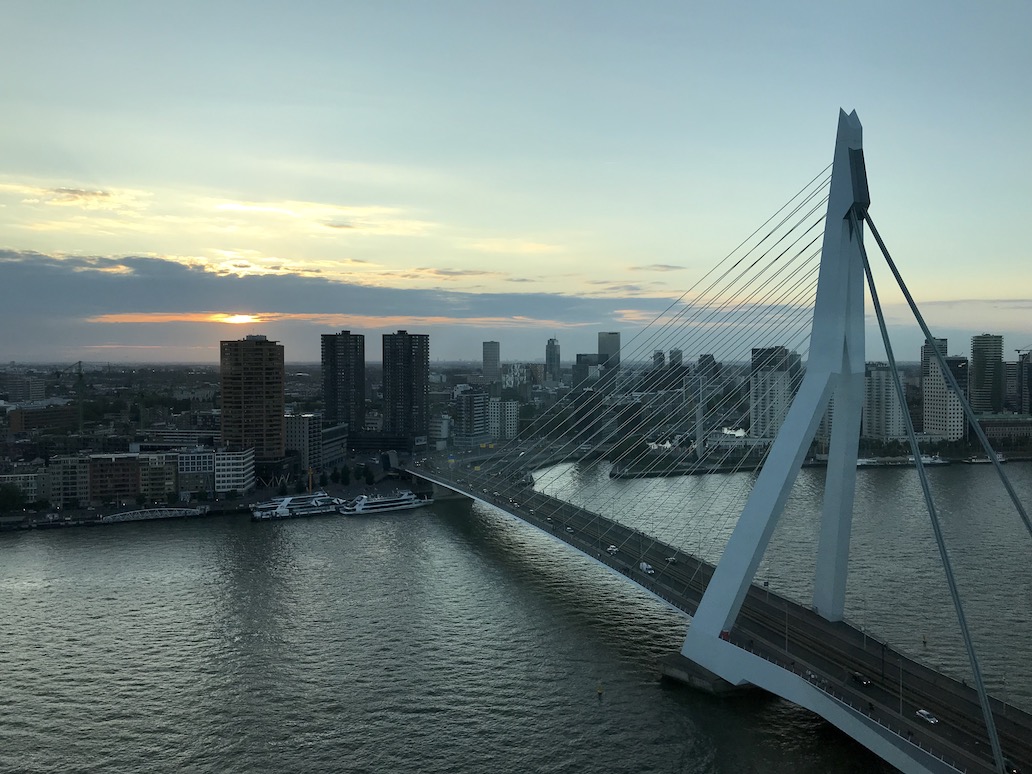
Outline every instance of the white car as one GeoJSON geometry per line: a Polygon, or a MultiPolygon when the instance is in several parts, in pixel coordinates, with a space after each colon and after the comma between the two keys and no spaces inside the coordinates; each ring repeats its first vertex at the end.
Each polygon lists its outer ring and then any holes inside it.
{"type": "Polygon", "coordinates": [[[565,531],[569,533],[573,533],[574,531],[574,529],[572,527],[568,526],[565,529],[565,531]]]}
{"type": "Polygon", "coordinates": [[[916,715],[920,718],[933,725],[939,722],[937,718],[933,714],[927,710],[923,709],[916,710],[916,715]]]}
{"type": "Polygon", "coordinates": [[[614,555],[618,552],[618,548],[614,545],[610,545],[606,550],[610,555],[614,555]]]}

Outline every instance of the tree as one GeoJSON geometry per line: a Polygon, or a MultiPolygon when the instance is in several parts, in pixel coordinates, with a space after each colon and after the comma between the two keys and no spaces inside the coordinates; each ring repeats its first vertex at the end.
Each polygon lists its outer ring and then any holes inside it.
{"type": "Polygon", "coordinates": [[[341,472],[339,468],[335,466],[332,470],[330,476],[330,481],[335,484],[340,483],[341,477],[341,472]]]}
{"type": "Polygon", "coordinates": [[[24,501],[24,496],[20,489],[14,484],[0,484],[0,512],[17,510],[23,507],[24,501]]]}
{"type": "Polygon", "coordinates": [[[322,489],[326,487],[329,479],[325,471],[320,473],[319,480],[319,485],[322,489]]]}
{"type": "Polygon", "coordinates": [[[176,505],[179,500],[178,494],[174,491],[170,491],[166,493],[166,501],[168,505],[176,505]]]}
{"type": "Polygon", "coordinates": [[[288,490],[286,482],[282,482],[279,487],[277,492],[278,496],[284,497],[288,495],[288,490]]]}
{"type": "Polygon", "coordinates": [[[366,467],[364,476],[366,485],[372,485],[375,481],[375,475],[373,469],[366,467]]]}
{"type": "Polygon", "coordinates": [[[295,485],[295,494],[303,494],[305,491],[305,483],[303,479],[299,478],[295,485]]]}
{"type": "Polygon", "coordinates": [[[346,465],[341,469],[339,478],[341,483],[346,486],[350,484],[351,478],[350,470],[346,465]]]}

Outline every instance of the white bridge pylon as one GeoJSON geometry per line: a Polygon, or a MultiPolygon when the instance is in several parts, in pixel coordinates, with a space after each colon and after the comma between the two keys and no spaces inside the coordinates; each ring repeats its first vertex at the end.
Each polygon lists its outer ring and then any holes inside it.
{"type": "Polygon", "coordinates": [[[917,747],[857,709],[828,694],[802,676],[731,643],[729,635],[825,411],[831,404],[833,416],[814,583],[813,611],[832,622],[843,619],[864,385],[865,359],[864,315],[865,279],[862,224],[870,202],[862,146],[862,127],[856,114],[840,111],[807,365],[802,382],[689,627],[681,654],[733,685],[753,684],[813,711],[904,772],[918,774],[957,770],[951,765],[917,747]]]}
{"type": "Polygon", "coordinates": [[[841,620],[843,615],[864,381],[864,272],[860,241],[863,234],[851,226],[850,213],[858,208],[860,217],[870,204],[862,148],[862,128],[855,113],[840,112],[806,373],[688,631],[683,655],[698,661],[700,643],[716,640],[733,625],[824,412],[834,396],[834,418],[827,470],[813,600],[816,611],[829,620],[841,620]]]}

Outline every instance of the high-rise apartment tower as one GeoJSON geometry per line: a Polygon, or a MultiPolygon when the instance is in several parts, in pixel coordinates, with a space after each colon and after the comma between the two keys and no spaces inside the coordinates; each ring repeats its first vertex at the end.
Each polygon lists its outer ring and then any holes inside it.
{"type": "Polygon", "coordinates": [[[326,422],[334,424],[347,424],[350,431],[362,431],[364,423],[365,403],[365,357],[364,336],[346,330],[339,333],[321,335],[321,360],[326,422]]]}
{"type": "MultiPolygon", "coordinates": [[[[932,360],[925,380],[922,393],[922,413],[923,431],[926,435],[951,441],[962,439],[967,435],[967,424],[961,397],[950,387],[949,380],[936,360],[932,360]]],[[[963,395],[967,397],[966,392],[969,381],[969,365],[967,357],[947,356],[945,360],[946,366],[963,395]]]]}
{"type": "Polygon", "coordinates": [[[255,448],[255,462],[281,460],[285,453],[284,387],[285,383],[284,346],[261,335],[250,335],[241,340],[220,342],[220,374],[222,405],[222,442],[233,449],[255,448]]]}
{"type": "Polygon", "coordinates": [[[483,344],[483,361],[482,372],[485,381],[491,383],[501,381],[500,343],[496,341],[485,341],[483,344]]]}
{"type": "Polygon", "coordinates": [[[971,407],[977,413],[1000,413],[1003,409],[1004,386],[1003,347],[1003,337],[999,335],[983,334],[972,337],[968,388],[971,407]]]}
{"type": "Polygon", "coordinates": [[[545,361],[545,380],[552,382],[559,382],[561,377],[560,370],[560,346],[557,338],[550,338],[546,344],[545,361]]]}
{"type": "Polygon", "coordinates": [[[604,369],[612,371],[619,369],[620,365],[620,332],[598,332],[598,364],[604,369]]]}
{"type": "Polygon", "coordinates": [[[799,355],[782,346],[752,349],[750,375],[750,412],[751,436],[774,438],[784,421],[801,378],[801,363],[799,355]]]}
{"type": "Polygon", "coordinates": [[[404,435],[414,439],[427,436],[429,425],[429,336],[425,334],[412,334],[400,329],[397,333],[383,335],[383,375],[384,419],[383,428],[385,433],[404,435]]]}

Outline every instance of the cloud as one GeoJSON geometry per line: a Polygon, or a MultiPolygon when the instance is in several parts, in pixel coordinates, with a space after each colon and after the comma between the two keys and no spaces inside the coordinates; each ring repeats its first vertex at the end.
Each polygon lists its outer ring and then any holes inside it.
{"type": "Polygon", "coordinates": [[[258,325],[287,322],[301,322],[336,328],[368,329],[373,328],[409,328],[422,326],[465,325],[499,328],[518,327],[535,327],[547,329],[562,328],[572,325],[584,324],[555,319],[543,319],[519,316],[505,317],[434,316],[420,315],[361,315],[326,313],[299,313],[251,312],[246,314],[217,312],[183,313],[129,313],[102,314],[85,319],[87,323],[121,324],[214,323],[258,325]]]}
{"type": "Polygon", "coordinates": [[[628,267],[628,270],[633,271],[644,271],[667,272],[685,270],[687,267],[679,265],[663,264],[648,264],[650,265],[632,266],[628,267]]]}
{"type": "Polygon", "coordinates": [[[6,194],[20,197],[20,203],[27,205],[40,205],[77,208],[85,210],[101,210],[114,211],[141,210],[146,208],[150,193],[128,189],[97,190],[77,187],[55,186],[42,186],[28,183],[8,182],[0,182],[0,196],[6,194]]]}
{"type": "Polygon", "coordinates": [[[444,279],[452,279],[464,277],[500,276],[499,272],[490,271],[481,269],[458,269],[427,267],[419,267],[406,273],[419,274],[423,276],[434,277],[444,279]]]}
{"type": "MultiPolygon", "coordinates": [[[[119,341],[149,360],[215,360],[218,340],[258,331],[289,345],[292,360],[318,360],[318,334],[346,328],[371,335],[397,328],[424,330],[434,335],[436,356],[457,358],[479,341],[504,334],[513,357],[521,341],[528,352],[542,351],[549,332],[582,332],[585,344],[567,343],[577,351],[592,351],[591,331],[612,328],[615,308],[642,308],[641,319],[654,317],[647,305],[553,293],[475,293],[440,289],[378,287],[314,275],[249,272],[246,259],[226,257],[227,271],[215,272],[208,263],[156,256],[56,256],[37,252],[0,249],[0,262],[11,301],[0,310],[0,323],[10,330],[17,320],[20,336],[5,351],[5,358],[58,361],[81,359],[74,355],[84,348],[105,348],[114,355],[119,341]]],[[[474,271],[423,267],[422,272],[437,272],[439,277],[464,276],[474,271]]]]}

